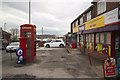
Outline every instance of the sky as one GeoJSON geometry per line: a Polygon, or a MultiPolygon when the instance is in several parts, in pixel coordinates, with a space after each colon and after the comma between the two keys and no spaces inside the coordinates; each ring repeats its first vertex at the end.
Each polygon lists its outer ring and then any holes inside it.
{"type": "MultiPolygon", "coordinates": [[[[91,3],[93,0],[74,0],[31,0],[31,24],[35,24],[37,27],[37,34],[42,34],[42,26],[43,28],[43,34],[59,35],[63,35],[70,31],[70,23],[83,12],[89,7],[90,7],[91,3]]],[[[5,30],[9,32],[11,28],[18,28],[19,30],[21,24],[28,24],[29,22],[29,14],[28,16],[29,10],[29,5],[28,0],[19,0],[21,1],[15,0],[3,0],[1,4],[3,6],[0,6],[1,8],[0,14],[2,14],[2,20],[0,20],[2,23],[0,26],[4,27],[3,28],[3,30],[5,25],[5,30]]]]}

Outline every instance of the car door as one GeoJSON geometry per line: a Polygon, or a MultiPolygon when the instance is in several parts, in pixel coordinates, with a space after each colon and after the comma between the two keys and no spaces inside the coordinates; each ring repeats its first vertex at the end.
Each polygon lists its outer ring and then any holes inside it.
{"type": "Polygon", "coordinates": [[[50,47],[55,47],[56,41],[57,40],[54,40],[50,42],[50,47]]]}

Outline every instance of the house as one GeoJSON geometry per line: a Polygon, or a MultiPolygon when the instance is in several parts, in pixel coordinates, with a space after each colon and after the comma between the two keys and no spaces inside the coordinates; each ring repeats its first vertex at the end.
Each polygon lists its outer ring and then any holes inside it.
{"type": "Polygon", "coordinates": [[[76,43],[75,44],[83,53],[94,52],[97,54],[99,53],[103,54],[107,54],[110,57],[115,57],[119,52],[120,54],[120,6],[119,8],[120,3],[118,2],[108,2],[101,0],[93,0],[93,2],[91,2],[91,6],[87,9],[81,14],[76,18],[75,19],[75,20],[71,22],[71,26],[72,39],[72,43],[76,43]]]}

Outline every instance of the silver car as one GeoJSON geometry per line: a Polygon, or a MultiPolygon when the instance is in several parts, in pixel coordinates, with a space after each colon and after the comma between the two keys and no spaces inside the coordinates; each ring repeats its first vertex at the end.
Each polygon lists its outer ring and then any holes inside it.
{"type": "Polygon", "coordinates": [[[18,42],[12,42],[11,44],[6,47],[6,52],[14,52],[19,48],[19,44],[21,43],[18,42]]]}

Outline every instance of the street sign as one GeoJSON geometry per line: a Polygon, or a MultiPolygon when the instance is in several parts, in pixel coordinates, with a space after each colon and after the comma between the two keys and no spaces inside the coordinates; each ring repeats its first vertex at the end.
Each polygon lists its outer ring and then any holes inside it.
{"type": "Polygon", "coordinates": [[[16,52],[17,57],[18,56],[21,56],[23,53],[23,51],[20,47],[16,52]]]}
{"type": "Polygon", "coordinates": [[[107,77],[111,77],[116,76],[116,68],[115,59],[113,58],[106,58],[108,59],[104,60],[103,66],[104,76],[107,77]]]}
{"type": "Polygon", "coordinates": [[[18,64],[22,63],[23,59],[24,59],[23,56],[23,51],[20,47],[16,52],[17,58],[18,56],[17,62],[18,64]]]}

